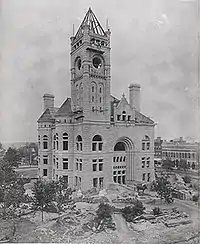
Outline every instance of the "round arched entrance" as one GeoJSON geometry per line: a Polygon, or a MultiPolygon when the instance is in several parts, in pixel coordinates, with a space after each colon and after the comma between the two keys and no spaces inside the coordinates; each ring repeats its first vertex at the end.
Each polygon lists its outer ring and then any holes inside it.
{"type": "Polygon", "coordinates": [[[133,180],[133,175],[134,171],[133,167],[134,147],[133,141],[126,137],[120,137],[116,142],[113,149],[112,170],[113,182],[121,184],[127,184],[127,182],[129,182],[133,180]]]}

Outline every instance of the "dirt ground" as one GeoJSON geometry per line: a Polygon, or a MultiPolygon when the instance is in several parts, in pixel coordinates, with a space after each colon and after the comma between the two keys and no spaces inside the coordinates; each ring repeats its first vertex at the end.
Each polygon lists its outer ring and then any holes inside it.
{"type": "MultiPolygon", "coordinates": [[[[130,224],[125,221],[121,214],[113,214],[113,220],[116,225],[116,231],[109,230],[98,233],[83,228],[83,224],[93,217],[94,213],[98,206],[98,202],[97,204],[82,202],[76,203],[76,209],[79,213],[75,216],[68,214],[67,215],[71,216],[68,221],[58,222],[57,221],[58,214],[48,213],[44,213],[44,222],[41,221],[41,213],[37,211],[36,215],[30,214],[15,221],[15,225],[16,227],[14,237],[9,241],[16,243],[41,243],[46,242],[55,243],[80,243],[115,244],[173,244],[177,243],[184,244],[195,244],[200,243],[200,213],[198,207],[194,202],[188,201],[177,200],[172,204],[166,204],[160,201],[153,203],[146,203],[144,196],[144,204],[147,212],[156,206],[158,206],[162,209],[171,209],[175,207],[177,208],[182,212],[186,212],[190,216],[192,223],[169,228],[162,223],[155,223],[153,224],[148,221],[143,221],[134,224],[130,224]]],[[[6,232],[7,236],[9,236],[9,227],[12,232],[12,223],[5,222],[8,224],[0,224],[0,230],[6,232]]],[[[114,196],[113,191],[107,196],[111,204],[111,200],[114,196]]]]}

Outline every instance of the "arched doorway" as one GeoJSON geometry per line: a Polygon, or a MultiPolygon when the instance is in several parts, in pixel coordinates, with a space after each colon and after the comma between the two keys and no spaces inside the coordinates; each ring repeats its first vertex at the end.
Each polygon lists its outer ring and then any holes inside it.
{"type": "Polygon", "coordinates": [[[133,167],[134,147],[133,143],[130,139],[126,137],[121,137],[123,138],[119,138],[116,142],[113,149],[112,168],[113,183],[126,184],[131,181],[132,181],[134,177],[133,175],[134,171],[133,167]]]}

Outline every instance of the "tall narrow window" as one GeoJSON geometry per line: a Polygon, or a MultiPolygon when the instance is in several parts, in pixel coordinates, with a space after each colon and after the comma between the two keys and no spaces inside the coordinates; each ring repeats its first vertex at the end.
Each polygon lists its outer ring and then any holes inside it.
{"type": "Polygon", "coordinates": [[[40,135],[38,135],[38,146],[40,149],[40,135]]]}
{"type": "Polygon", "coordinates": [[[43,164],[48,164],[48,157],[49,156],[45,155],[43,157],[43,164]]]}
{"type": "Polygon", "coordinates": [[[98,182],[98,178],[93,178],[93,187],[95,187],[96,189],[98,182]]]}
{"type": "Polygon", "coordinates": [[[43,169],[43,176],[47,176],[47,169],[43,169]]]}
{"type": "Polygon", "coordinates": [[[78,151],[82,151],[83,147],[83,145],[82,138],[79,134],[76,139],[77,152],[78,151]]]}
{"type": "Polygon", "coordinates": [[[147,180],[149,183],[150,179],[150,173],[148,173],[147,176],[147,180]]]}
{"type": "Polygon", "coordinates": [[[93,172],[97,171],[97,164],[93,164],[93,172]]]}
{"type": "Polygon", "coordinates": [[[79,185],[81,188],[81,177],[79,177],[79,185]]]}
{"type": "Polygon", "coordinates": [[[67,169],[68,171],[68,158],[63,158],[63,169],[67,169]]]}
{"type": "Polygon", "coordinates": [[[43,138],[43,149],[48,149],[48,139],[47,135],[44,135],[43,138]]]}
{"type": "Polygon", "coordinates": [[[68,134],[67,133],[63,133],[63,150],[68,150],[68,134]]]}
{"type": "Polygon", "coordinates": [[[102,151],[103,143],[101,142],[99,142],[98,146],[99,144],[99,151],[102,151]]]}
{"type": "Polygon", "coordinates": [[[53,149],[56,149],[56,135],[54,135],[53,140],[53,149]]]}
{"type": "Polygon", "coordinates": [[[59,150],[59,140],[57,132],[56,135],[56,150],[59,150]]]}
{"type": "Polygon", "coordinates": [[[147,160],[146,165],[147,163],[147,169],[150,165],[150,157],[148,157],[147,160]]]}
{"type": "Polygon", "coordinates": [[[76,170],[78,170],[79,164],[79,159],[77,157],[76,162],[76,170]]]}
{"type": "Polygon", "coordinates": [[[103,188],[103,182],[104,178],[102,177],[100,177],[99,180],[99,187],[102,188],[103,188]]]}
{"type": "Polygon", "coordinates": [[[55,155],[53,155],[53,164],[55,165],[56,162],[55,155]]]}
{"type": "Polygon", "coordinates": [[[58,158],[56,158],[56,164],[57,170],[59,167],[59,165],[58,158]]]}
{"type": "Polygon", "coordinates": [[[143,173],[142,177],[142,181],[145,181],[145,173],[143,173]]]}
{"type": "Polygon", "coordinates": [[[69,180],[68,179],[68,175],[63,175],[63,176],[64,181],[67,185],[69,180]]]}
{"type": "Polygon", "coordinates": [[[150,150],[150,139],[146,134],[142,141],[142,150],[150,150]]]}
{"type": "Polygon", "coordinates": [[[80,107],[82,110],[83,104],[83,85],[81,81],[80,86],[80,107]]]}
{"type": "Polygon", "coordinates": [[[142,168],[146,167],[145,166],[145,157],[142,157],[142,168]]]}
{"type": "Polygon", "coordinates": [[[99,163],[99,171],[103,171],[103,163],[99,163]]]}
{"type": "Polygon", "coordinates": [[[80,162],[80,168],[79,168],[81,172],[82,170],[82,162],[80,162]]]}
{"type": "Polygon", "coordinates": [[[125,121],[126,121],[126,111],[123,111],[122,114],[122,120],[125,121]]]}

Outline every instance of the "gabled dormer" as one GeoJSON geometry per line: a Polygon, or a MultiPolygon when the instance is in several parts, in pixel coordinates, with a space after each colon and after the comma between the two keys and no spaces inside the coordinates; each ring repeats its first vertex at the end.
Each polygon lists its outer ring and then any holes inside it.
{"type": "Polygon", "coordinates": [[[115,121],[118,122],[130,122],[135,120],[135,113],[134,109],[132,109],[126,98],[124,94],[123,94],[121,99],[115,108],[115,121]]]}

